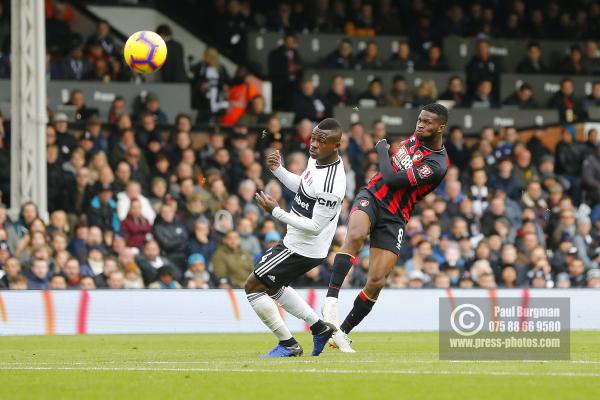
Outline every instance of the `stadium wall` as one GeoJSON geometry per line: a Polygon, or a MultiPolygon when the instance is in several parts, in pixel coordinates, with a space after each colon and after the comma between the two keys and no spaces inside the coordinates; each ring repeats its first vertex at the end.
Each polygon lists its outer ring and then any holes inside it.
{"type": "MultiPolygon", "coordinates": [[[[46,291],[0,292],[0,335],[42,335],[187,333],[239,333],[262,332],[267,331],[249,305],[242,290],[143,290],[99,291],[46,291]]],[[[578,330],[600,330],[600,313],[596,312],[600,297],[600,290],[534,290],[526,289],[504,290],[451,290],[422,289],[417,290],[384,290],[375,308],[357,331],[436,331],[438,327],[438,298],[443,297],[488,297],[492,306],[498,297],[517,297],[525,300],[537,297],[566,297],[571,299],[571,328],[578,330]]],[[[321,289],[299,289],[299,293],[315,310],[319,310],[326,291],[321,289]]],[[[358,291],[347,289],[340,293],[340,309],[342,316],[348,312],[358,291]]],[[[293,332],[307,330],[303,322],[280,311],[293,332]]]]}

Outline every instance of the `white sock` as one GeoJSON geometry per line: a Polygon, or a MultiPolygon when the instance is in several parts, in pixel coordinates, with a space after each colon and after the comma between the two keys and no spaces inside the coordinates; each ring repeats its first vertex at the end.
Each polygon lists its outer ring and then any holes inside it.
{"type": "Polygon", "coordinates": [[[248,300],[256,313],[263,322],[277,337],[281,341],[291,339],[292,335],[288,328],[285,324],[274,301],[264,292],[256,293],[247,294],[248,300]]]}
{"type": "Polygon", "coordinates": [[[292,315],[306,322],[310,327],[320,319],[319,318],[315,311],[309,306],[305,300],[301,298],[297,292],[291,287],[282,287],[277,293],[271,296],[275,300],[279,302],[283,309],[292,315]]]}

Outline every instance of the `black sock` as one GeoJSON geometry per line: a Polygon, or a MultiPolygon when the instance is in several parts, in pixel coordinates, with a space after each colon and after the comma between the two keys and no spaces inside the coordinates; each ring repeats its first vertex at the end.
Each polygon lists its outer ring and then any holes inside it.
{"type": "Polygon", "coordinates": [[[286,340],[283,340],[279,341],[279,344],[286,347],[290,347],[293,346],[298,343],[294,337],[291,338],[286,340]]]}
{"type": "Polygon", "coordinates": [[[365,318],[369,313],[372,309],[375,302],[370,299],[361,291],[356,298],[352,309],[340,327],[343,332],[347,334],[365,318]]]}
{"type": "Polygon", "coordinates": [[[319,320],[309,327],[313,335],[316,335],[323,332],[326,329],[327,325],[321,320],[319,320]]]}
{"type": "Polygon", "coordinates": [[[333,267],[333,271],[330,279],[329,288],[327,293],[327,297],[333,297],[337,298],[341,287],[343,283],[345,278],[349,271],[351,267],[351,255],[344,253],[337,253],[334,259],[333,267]]]}

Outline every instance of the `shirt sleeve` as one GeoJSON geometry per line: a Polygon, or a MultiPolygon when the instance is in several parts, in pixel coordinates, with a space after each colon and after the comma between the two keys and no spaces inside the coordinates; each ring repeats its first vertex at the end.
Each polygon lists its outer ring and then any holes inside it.
{"type": "Polygon", "coordinates": [[[281,165],[274,171],[272,171],[275,177],[285,186],[294,193],[299,189],[301,182],[302,177],[291,172],[286,169],[281,165]]]}
{"type": "Polygon", "coordinates": [[[282,222],[311,234],[317,234],[323,230],[336,216],[341,204],[342,199],[335,195],[330,193],[318,193],[313,212],[312,220],[292,213],[287,212],[277,206],[271,213],[274,217],[282,222]]]}
{"type": "Polygon", "coordinates": [[[397,171],[394,170],[385,144],[376,146],[379,158],[379,169],[382,174],[384,182],[393,189],[418,186],[423,184],[437,182],[443,178],[444,173],[444,169],[440,163],[434,158],[426,158],[421,165],[397,171]]]}

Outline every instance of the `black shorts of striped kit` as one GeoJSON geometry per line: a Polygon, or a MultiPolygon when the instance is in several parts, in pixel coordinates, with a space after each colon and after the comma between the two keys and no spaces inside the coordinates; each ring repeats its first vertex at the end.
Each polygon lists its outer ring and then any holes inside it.
{"type": "Polygon", "coordinates": [[[300,255],[292,251],[285,246],[282,241],[265,253],[254,267],[254,273],[257,278],[269,288],[278,288],[289,285],[293,281],[310,270],[320,265],[324,260],[324,258],[311,258],[300,255]]]}

